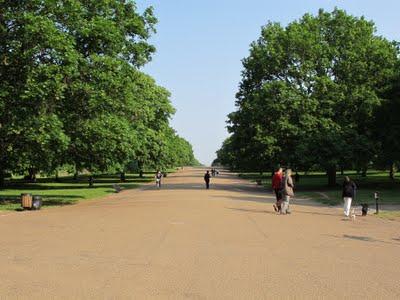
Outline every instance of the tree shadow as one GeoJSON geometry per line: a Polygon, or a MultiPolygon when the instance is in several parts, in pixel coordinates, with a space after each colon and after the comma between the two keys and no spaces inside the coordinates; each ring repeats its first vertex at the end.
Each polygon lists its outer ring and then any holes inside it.
{"type": "Polygon", "coordinates": [[[342,236],[336,235],[326,235],[325,233],[325,236],[334,237],[334,238],[343,239],[347,239],[365,242],[376,243],[382,243],[386,244],[399,245],[398,243],[395,243],[377,239],[371,237],[365,236],[360,236],[344,234],[342,236]]]}
{"type": "Polygon", "coordinates": [[[241,208],[225,207],[227,209],[238,211],[246,212],[259,213],[266,214],[264,213],[270,214],[277,215],[277,213],[272,211],[264,210],[251,209],[241,208]]]}

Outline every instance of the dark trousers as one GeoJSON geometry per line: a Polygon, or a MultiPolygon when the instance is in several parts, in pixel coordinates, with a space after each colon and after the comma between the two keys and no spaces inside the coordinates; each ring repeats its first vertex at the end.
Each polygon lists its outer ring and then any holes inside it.
{"type": "Polygon", "coordinates": [[[279,211],[281,210],[282,196],[282,191],[279,189],[274,189],[274,190],[276,197],[276,205],[279,211]]]}
{"type": "Polygon", "coordinates": [[[209,189],[209,181],[205,181],[206,185],[206,189],[209,189]]]}

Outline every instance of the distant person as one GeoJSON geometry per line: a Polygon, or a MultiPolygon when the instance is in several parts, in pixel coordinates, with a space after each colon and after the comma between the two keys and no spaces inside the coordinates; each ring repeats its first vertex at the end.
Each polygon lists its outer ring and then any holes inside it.
{"type": "Polygon", "coordinates": [[[211,173],[211,174],[214,178],[215,174],[215,170],[216,169],[212,168],[211,173]]]}
{"type": "Polygon", "coordinates": [[[273,173],[272,182],[272,188],[275,194],[276,198],[276,204],[273,205],[274,209],[276,212],[280,212],[281,211],[282,193],[282,184],[283,172],[282,168],[278,168],[274,174],[273,173]]]}
{"type": "Polygon", "coordinates": [[[208,170],[207,170],[204,176],[204,180],[206,184],[206,189],[209,189],[210,178],[210,174],[208,170]]]}
{"type": "Polygon", "coordinates": [[[356,190],[356,184],[347,176],[346,175],[343,184],[342,195],[344,203],[344,215],[349,218],[352,201],[354,199],[356,190]]]}
{"type": "Polygon", "coordinates": [[[291,169],[286,169],[285,174],[285,175],[282,180],[282,185],[283,198],[281,210],[281,214],[290,214],[289,207],[290,197],[294,197],[294,184],[291,175],[291,169]]]}
{"type": "Polygon", "coordinates": [[[156,175],[155,176],[156,182],[156,186],[159,188],[161,188],[161,182],[163,175],[161,172],[162,171],[157,171],[156,175]]]}

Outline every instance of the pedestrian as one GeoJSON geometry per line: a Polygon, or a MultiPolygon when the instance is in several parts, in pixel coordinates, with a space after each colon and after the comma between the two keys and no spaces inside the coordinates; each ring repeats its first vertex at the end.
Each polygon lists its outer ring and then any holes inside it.
{"type": "Polygon", "coordinates": [[[156,186],[159,188],[161,188],[161,182],[163,175],[161,172],[161,171],[158,170],[155,176],[156,182],[156,186]]]}
{"type": "Polygon", "coordinates": [[[281,214],[290,214],[289,207],[290,197],[294,197],[294,184],[291,175],[291,169],[286,169],[285,174],[285,175],[282,180],[282,184],[283,200],[281,210],[281,214]]]}
{"type": "Polygon", "coordinates": [[[346,175],[343,184],[342,195],[344,203],[344,215],[349,218],[352,201],[355,198],[356,184],[347,176],[346,175]]]}
{"type": "Polygon", "coordinates": [[[272,184],[272,188],[275,194],[276,198],[276,202],[273,206],[273,207],[276,212],[280,212],[281,211],[282,193],[281,183],[282,183],[283,172],[282,168],[278,168],[274,174],[273,173],[272,184]]]}
{"type": "Polygon", "coordinates": [[[211,173],[211,174],[214,178],[215,174],[215,170],[216,169],[212,168],[211,173]]]}
{"type": "Polygon", "coordinates": [[[204,180],[206,184],[206,189],[209,189],[210,178],[210,174],[208,170],[207,170],[204,176],[204,180]]]}

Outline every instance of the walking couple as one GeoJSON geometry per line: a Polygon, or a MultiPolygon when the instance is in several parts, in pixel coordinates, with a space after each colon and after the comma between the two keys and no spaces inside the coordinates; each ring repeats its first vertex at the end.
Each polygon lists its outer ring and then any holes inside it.
{"type": "Polygon", "coordinates": [[[273,205],[275,211],[281,214],[290,214],[289,206],[290,198],[294,196],[294,184],[291,176],[292,174],[291,169],[286,169],[283,175],[283,168],[278,168],[274,174],[272,180],[272,187],[275,193],[276,197],[276,204],[273,205]]]}

